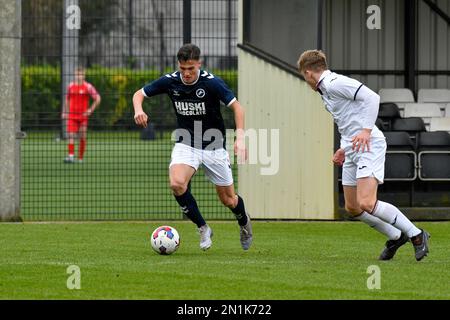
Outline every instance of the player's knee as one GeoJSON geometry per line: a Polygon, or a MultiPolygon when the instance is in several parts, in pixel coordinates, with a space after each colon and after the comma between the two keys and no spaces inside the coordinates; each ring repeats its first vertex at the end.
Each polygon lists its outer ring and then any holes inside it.
{"type": "Polygon", "coordinates": [[[349,214],[353,216],[357,216],[357,215],[361,214],[362,209],[358,206],[353,204],[347,204],[346,202],[345,207],[345,209],[349,214]]]}
{"type": "Polygon", "coordinates": [[[376,201],[377,200],[369,199],[361,199],[359,202],[359,203],[361,210],[362,210],[369,213],[373,211],[376,201]]]}
{"type": "Polygon", "coordinates": [[[236,201],[235,196],[222,196],[220,199],[224,206],[228,207],[229,208],[234,208],[236,205],[236,201]]]}
{"type": "Polygon", "coordinates": [[[172,191],[176,196],[180,196],[184,194],[187,190],[187,185],[184,183],[177,181],[171,181],[170,183],[170,187],[172,191]]]}

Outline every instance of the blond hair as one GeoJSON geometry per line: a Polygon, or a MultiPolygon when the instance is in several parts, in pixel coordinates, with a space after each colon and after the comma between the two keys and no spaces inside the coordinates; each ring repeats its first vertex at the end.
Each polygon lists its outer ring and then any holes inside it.
{"type": "Polygon", "coordinates": [[[319,71],[327,70],[328,68],[326,56],[321,50],[308,50],[303,52],[300,57],[297,63],[297,66],[300,73],[306,70],[319,71]]]}

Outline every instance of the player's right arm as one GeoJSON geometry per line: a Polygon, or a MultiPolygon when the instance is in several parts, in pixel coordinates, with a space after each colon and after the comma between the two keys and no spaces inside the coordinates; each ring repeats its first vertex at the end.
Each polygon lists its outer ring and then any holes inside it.
{"type": "Polygon", "coordinates": [[[147,127],[148,120],[148,116],[143,110],[143,102],[145,97],[149,97],[163,93],[166,93],[169,81],[170,76],[166,75],[148,84],[141,89],[135,92],[133,99],[133,105],[135,114],[134,119],[136,124],[143,127],[147,127]]]}
{"type": "Polygon", "coordinates": [[[136,91],[133,97],[133,104],[135,115],[134,114],[134,119],[136,124],[143,127],[147,127],[148,118],[147,114],[143,111],[143,109],[142,105],[144,100],[144,96],[142,92],[142,90],[137,90],[139,91],[136,91]]]}
{"type": "Polygon", "coordinates": [[[332,160],[335,165],[342,166],[345,160],[345,153],[344,149],[340,148],[335,153],[332,160]]]}
{"type": "Polygon", "coordinates": [[[69,95],[70,85],[67,90],[67,94],[66,94],[64,103],[63,104],[63,108],[61,116],[62,119],[67,119],[69,114],[69,95]]]}

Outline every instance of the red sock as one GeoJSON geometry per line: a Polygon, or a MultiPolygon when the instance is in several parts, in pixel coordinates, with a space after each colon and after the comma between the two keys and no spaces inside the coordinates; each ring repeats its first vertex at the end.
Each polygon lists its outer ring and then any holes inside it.
{"type": "Polygon", "coordinates": [[[68,144],[68,151],[69,155],[73,156],[74,154],[75,147],[74,144],[68,144]]]}
{"type": "Polygon", "coordinates": [[[84,155],[86,143],[86,139],[80,139],[79,146],[79,159],[82,160],[84,155]]]}

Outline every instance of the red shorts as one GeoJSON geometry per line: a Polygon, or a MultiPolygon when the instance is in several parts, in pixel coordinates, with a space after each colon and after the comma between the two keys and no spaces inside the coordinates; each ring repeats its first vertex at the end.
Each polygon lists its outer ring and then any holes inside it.
{"type": "Polygon", "coordinates": [[[67,121],[67,132],[70,133],[77,133],[80,129],[83,126],[87,126],[88,122],[88,120],[87,118],[81,119],[70,119],[70,117],[67,121]]]}

